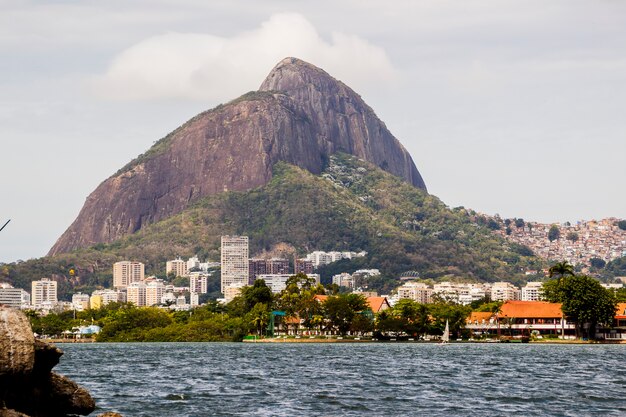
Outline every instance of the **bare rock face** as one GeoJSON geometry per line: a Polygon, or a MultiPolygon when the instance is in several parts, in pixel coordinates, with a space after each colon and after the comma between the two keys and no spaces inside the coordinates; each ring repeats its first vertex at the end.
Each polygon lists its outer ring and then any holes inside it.
{"type": "Polygon", "coordinates": [[[264,185],[271,179],[273,165],[282,160],[317,174],[321,172],[330,155],[341,151],[369,161],[425,190],[425,185],[409,154],[355,92],[320,69],[296,58],[287,58],[277,65],[262,84],[259,91],[249,93],[227,104],[196,116],[104,182],[89,196],[78,217],[50,250],[50,255],[112,241],[137,231],[146,225],[172,216],[200,198],[225,191],[244,191],[264,185]]]}
{"type": "Polygon", "coordinates": [[[410,155],[357,93],[319,68],[296,58],[286,58],[276,65],[260,87],[260,91],[278,91],[286,93],[304,110],[313,125],[318,149],[326,155],[331,155],[339,151],[353,155],[370,162],[420,188],[426,189],[425,183],[414,164],[410,155]]]}
{"type": "Polygon", "coordinates": [[[11,375],[21,375],[28,374],[32,371],[34,364],[34,337],[28,319],[21,311],[9,308],[4,306],[0,306],[0,376],[11,375]]]}

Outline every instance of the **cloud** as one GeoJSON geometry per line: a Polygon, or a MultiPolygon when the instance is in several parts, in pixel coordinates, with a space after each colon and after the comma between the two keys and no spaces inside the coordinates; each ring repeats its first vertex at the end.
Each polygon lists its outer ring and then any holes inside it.
{"type": "Polygon", "coordinates": [[[256,90],[272,67],[285,57],[294,56],[317,65],[356,89],[363,88],[369,84],[392,83],[396,74],[384,50],[357,36],[335,32],[331,34],[329,41],[323,39],[312,24],[300,14],[292,13],[274,14],[257,29],[240,33],[229,38],[197,33],[168,33],[146,39],[128,48],[114,58],[105,74],[90,80],[91,89],[100,97],[122,100],[182,99],[227,101],[249,90],[256,90]]]}

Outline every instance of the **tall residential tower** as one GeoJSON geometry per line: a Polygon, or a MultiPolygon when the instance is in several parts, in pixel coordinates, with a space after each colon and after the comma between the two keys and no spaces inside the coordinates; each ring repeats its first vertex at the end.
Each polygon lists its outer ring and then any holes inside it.
{"type": "Polygon", "coordinates": [[[221,292],[225,295],[225,289],[232,285],[248,285],[249,275],[249,244],[247,236],[221,236],[221,292]]]}

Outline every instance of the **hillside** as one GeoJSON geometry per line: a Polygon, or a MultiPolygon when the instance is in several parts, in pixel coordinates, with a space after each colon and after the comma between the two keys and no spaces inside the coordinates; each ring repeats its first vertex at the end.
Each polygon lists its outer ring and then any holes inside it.
{"type": "Polygon", "coordinates": [[[98,243],[109,243],[134,233],[149,225],[176,215],[205,197],[228,191],[245,191],[265,185],[270,181],[275,163],[286,162],[320,175],[331,155],[340,152],[351,154],[370,162],[421,189],[427,189],[410,155],[357,93],[319,68],[295,58],[285,58],[273,69],[257,91],[246,94],[230,102],[195,116],[103,182],[89,195],[77,218],[56,242],[48,254],[53,255],[91,246],[98,243]]]}
{"type": "MultiPolygon", "coordinates": [[[[64,288],[110,284],[111,266],[115,260],[130,259],[146,262],[148,273],[164,275],[165,261],[176,256],[188,257],[197,254],[202,258],[219,259],[219,244],[221,234],[244,234],[250,236],[251,255],[270,249],[279,242],[294,246],[300,256],[312,250],[366,250],[369,256],[359,266],[379,267],[383,272],[385,280],[395,280],[403,271],[418,271],[423,278],[458,278],[485,281],[520,278],[522,269],[538,267],[535,257],[523,256],[527,249],[507,242],[480,223],[475,213],[461,208],[450,209],[438,199],[369,163],[346,154],[337,154],[330,157],[322,175],[314,175],[306,170],[284,163],[275,163],[271,181],[264,186],[241,192],[226,192],[204,198],[175,216],[148,226],[111,244],[100,244],[70,253],[4,266],[3,276],[24,287],[30,280],[52,275],[64,284],[64,288]],[[68,272],[72,267],[78,272],[73,279],[68,272]]],[[[375,285],[380,288],[386,284],[382,282],[375,285]]]]}

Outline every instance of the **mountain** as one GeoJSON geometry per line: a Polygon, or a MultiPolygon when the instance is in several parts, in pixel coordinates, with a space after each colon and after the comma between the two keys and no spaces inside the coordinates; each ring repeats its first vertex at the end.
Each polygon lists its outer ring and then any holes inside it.
{"type": "Polygon", "coordinates": [[[228,191],[246,191],[265,185],[271,180],[275,163],[284,162],[302,168],[314,174],[320,174],[328,163],[329,157],[337,152],[343,152],[368,161],[420,189],[427,190],[424,182],[407,151],[354,91],[319,68],[295,58],[285,58],[271,71],[258,91],[248,93],[237,99],[196,116],[158,142],[151,148],[102,183],[90,194],[76,219],[50,250],[49,256],[91,246],[114,241],[181,212],[202,198],[228,191]]]}
{"type": "Polygon", "coordinates": [[[124,259],[139,260],[146,263],[146,273],[164,276],[166,261],[178,256],[185,258],[197,254],[202,259],[219,260],[220,234],[244,234],[250,236],[250,252],[252,256],[279,246],[293,249],[300,256],[311,250],[341,250],[368,251],[368,256],[341,266],[343,273],[369,267],[382,269],[383,278],[370,284],[370,288],[386,291],[398,284],[398,278],[404,271],[416,271],[421,278],[487,281],[505,280],[522,281],[524,269],[536,269],[541,266],[536,258],[528,255],[527,248],[508,242],[489,228],[482,216],[462,208],[449,208],[437,198],[368,162],[344,153],[330,155],[326,168],[318,175],[284,162],[275,163],[271,180],[263,186],[245,191],[214,194],[196,201],[177,215],[146,226],[137,232],[108,244],[103,243],[72,252],[5,266],[0,271],[0,278],[27,289],[31,280],[45,276],[52,277],[60,283],[60,293],[67,294],[73,289],[88,292],[98,285],[111,286],[112,263],[124,259]],[[68,273],[71,269],[75,270],[74,277],[68,273]]]}

